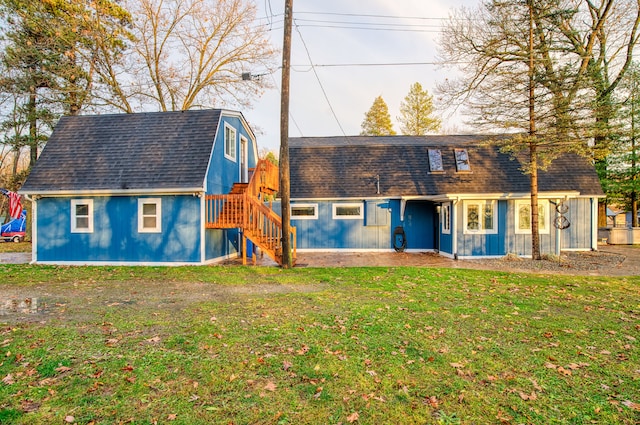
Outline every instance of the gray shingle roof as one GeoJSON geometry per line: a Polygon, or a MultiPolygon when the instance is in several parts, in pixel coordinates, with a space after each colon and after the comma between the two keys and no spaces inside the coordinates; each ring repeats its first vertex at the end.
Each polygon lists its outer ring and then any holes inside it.
{"type": "Polygon", "coordinates": [[[109,191],[164,189],[186,189],[203,187],[205,176],[221,114],[221,110],[189,110],[189,111],[82,116],[71,116],[61,118],[20,192],[33,194],[55,191],[72,191],[100,190],[109,191]]]}
{"type": "MultiPolygon", "coordinates": [[[[521,172],[519,162],[486,143],[487,136],[399,136],[377,137],[361,136],[339,137],[291,138],[289,146],[290,160],[291,198],[331,198],[423,196],[432,196],[448,194],[525,193],[530,192],[530,178],[521,172]],[[456,172],[453,148],[467,148],[472,172],[456,172]],[[440,149],[445,172],[438,173],[429,171],[428,149],[440,149]],[[376,194],[378,175],[381,194],[376,194]]],[[[562,192],[577,191],[581,195],[602,196],[603,192],[594,167],[585,159],[574,154],[565,154],[555,160],[547,171],[539,171],[539,192],[562,192]]]]}

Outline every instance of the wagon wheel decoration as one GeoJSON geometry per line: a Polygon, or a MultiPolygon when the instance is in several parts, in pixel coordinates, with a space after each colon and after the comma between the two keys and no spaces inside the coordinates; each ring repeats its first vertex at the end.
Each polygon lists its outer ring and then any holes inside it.
{"type": "Polygon", "coordinates": [[[562,230],[566,229],[570,227],[570,223],[566,216],[560,215],[554,219],[554,226],[558,229],[562,230]]]}
{"type": "Polygon", "coordinates": [[[556,210],[560,215],[567,213],[569,210],[569,205],[566,203],[562,201],[560,201],[556,206],[556,210]]]}

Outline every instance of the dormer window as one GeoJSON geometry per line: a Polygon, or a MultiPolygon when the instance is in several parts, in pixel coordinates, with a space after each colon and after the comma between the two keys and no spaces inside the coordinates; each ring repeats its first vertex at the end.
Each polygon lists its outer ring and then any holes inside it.
{"type": "Polygon", "coordinates": [[[428,149],[429,165],[431,172],[444,172],[442,157],[440,149],[428,149]]]}
{"type": "Polygon", "coordinates": [[[467,172],[471,171],[470,168],[468,153],[466,149],[454,149],[454,153],[456,165],[456,170],[459,172],[467,172]]]}

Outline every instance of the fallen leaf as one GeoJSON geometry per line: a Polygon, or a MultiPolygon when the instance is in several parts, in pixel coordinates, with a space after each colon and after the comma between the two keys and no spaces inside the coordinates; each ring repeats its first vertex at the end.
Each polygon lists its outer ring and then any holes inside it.
{"type": "Polygon", "coordinates": [[[71,368],[66,366],[61,366],[55,369],[58,372],[62,373],[67,372],[71,370],[71,368]]]}
{"type": "Polygon", "coordinates": [[[65,422],[70,423],[74,423],[75,421],[75,420],[74,416],[70,415],[66,415],[68,416],[65,416],[65,422]]]}
{"type": "Polygon", "coordinates": [[[2,380],[2,382],[6,385],[11,385],[16,382],[15,381],[12,374],[7,374],[2,380]]]}
{"type": "Polygon", "coordinates": [[[176,420],[177,418],[177,414],[169,414],[167,418],[167,420],[172,421],[176,420]]]}
{"type": "Polygon", "coordinates": [[[450,367],[451,366],[457,369],[462,368],[464,368],[464,365],[460,363],[450,363],[450,367]]]}
{"type": "Polygon", "coordinates": [[[557,370],[560,373],[566,376],[568,376],[572,375],[572,371],[568,369],[566,369],[562,367],[558,367],[557,370]]]}
{"type": "Polygon", "coordinates": [[[37,411],[40,407],[40,403],[29,400],[23,400],[21,403],[21,408],[24,413],[28,413],[37,411]]]}
{"type": "Polygon", "coordinates": [[[531,400],[535,400],[538,398],[534,390],[531,394],[527,394],[523,392],[519,392],[519,394],[522,400],[528,401],[531,400]]]}
{"type": "Polygon", "coordinates": [[[155,336],[151,338],[146,340],[147,342],[152,343],[156,343],[160,342],[161,338],[159,336],[155,336]]]}
{"type": "Polygon", "coordinates": [[[358,420],[359,419],[359,415],[358,412],[355,412],[353,413],[347,417],[347,422],[352,423],[358,420]]]}
{"type": "Polygon", "coordinates": [[[277,387],[273,382],[269,381],[264,387],[264,389],[272,392],[276,391],[277,387]]]}
{"type": "Polygon", "coordinates": [[[435,409],[438,408],[439,404],[439,401],[438,401],[436,396],[427,396],[426,399],[426,403],[430,406],[435,409]]]}
{"type": "Polygon", "coordinates": [[[291,362],[284,360],[286,361],[283,361],[282,369],[285,371],[287,371],[292,368],[293,364],[291,362]]]}
{"type": "Polygon", "coordinates": [[[542,392],[543,390],[543,388],[539,385],[535,379],[531,378],[529,380],[531,381],[534,387],[537,391],[542,392]]]}
{"type": "Polygon", "coordinates": [[[621,404],[633,410],[640,411],[640,405],[639,403],[635,403],[628,400],[624,400],[626,401],[622,401],[621,404]]]}

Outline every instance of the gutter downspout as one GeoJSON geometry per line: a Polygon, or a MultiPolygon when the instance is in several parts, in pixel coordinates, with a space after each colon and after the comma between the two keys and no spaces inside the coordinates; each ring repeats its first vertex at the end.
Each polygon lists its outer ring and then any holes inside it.
{"type": "MultiPolygon", "coordinates": [[[[556,230],[555,231],[556,246],[555,247],[555,255],[559,258],[561,254],[562,236],[562,231],[559,227],[554,226],[556,230]]],[[[555,209],[555,218],[557,219],[560,215],[560,214],[557,210],[557,208],[553,208],[555,209]]],[[[557,199],[555,205],[557,206],[561,201],[562,203],[562,199],[557,199]]],[[[554,222],[555,224],[555,219],[554,222]]]]}
{"type": "Polygon", "coordinates": [[[30,264],[35,264],[37,261],[37,248],[38,244],[37,237],[37,202],[36,198],[32,198],[28,195],[24,194],[25,198],[26,199],[31,202],[31,218],[32,226],[31,230],[32,254],[32,258],[30,264]]]}
{"type": "Polygon", "coordinates": [[[457,216],[458,216],[457,211],[457,206],[459,199],[457,198],[452,201],[452,209],[451,213],[452,217],[451,223],[452,247],[452,254],[454,259],[457,260],[458,258],[458,246],[457,242],[458,238],[457,231],[457,221],[458,223],[457,216]]]}
{"type": "Polygon", "coordinates": [[[598,224],[598,205],[597,198],[590,198],[591,204],[591,251],[597,251],[597,246],[598,224]]]}

